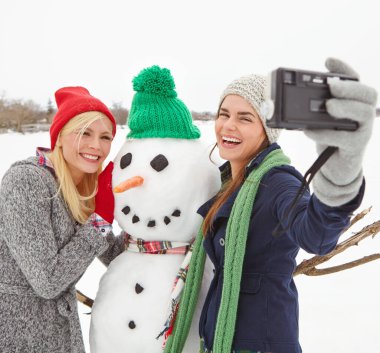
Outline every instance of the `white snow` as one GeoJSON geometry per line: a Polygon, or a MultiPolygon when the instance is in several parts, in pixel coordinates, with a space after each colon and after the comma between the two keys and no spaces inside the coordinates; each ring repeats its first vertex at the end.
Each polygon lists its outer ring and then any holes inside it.
{"type": "MultiPolygon", "coordinates": [[[[343,272],[319,277],[308,277],[303,275],[296,277],[300,301],[300,341],[305,353],[333,352],[338,353],[357,353],[380,352],[380,334],[378,333],[380,312],[380,286],[379,281],[380,259],[369,264],[343,272]]],[[[380,219],[380,181],[380,165],[378,155],[380,148],[380,119],[376,119],[374,132],[367,148],[364,163],[364,173],[366,177],[366,195],[359,210],[372,206],[372,212],[354,227],[353,231],[359,230],[364,226],[380,219]]],[[[20,135],[15,133],[0,134],[0,148],[1,154],[0,179],[13,161],[33,155],[37,146],[49,147],[49,136],[47,132],[20,135]]],[[[279,142],[296,167],[304,174],[316,157],[313,143],[304,136],[302,132],[284,131],[279,142]]],[[[363,243],[332,260],[328,265],[334,265],[375,253],[380,252],[380,235],[372,239],[367,239],[363,243]]],[[[99,280],[106,268],[96,259],[78,283],[77,288],[90,297],[95,297],[99,280]]],[[[85,314],[91,310],[80,304],[79,311],[86,347],[89,352],[88,337],[90,316],[85,314]]],[[[124,141],[127,131],[124,127],[118,127],[118,131],[110,153],[109,160],[113,159],[124,141]]],[[[213,143],[213,122],[196,122],[203,134],[204,138],[213,143]]],[[[301,251],[297,260],[301,261],[311,256],[301,251]]],[[[342,235],[342,239],[346,239],[351,233],[342,235]]]]}

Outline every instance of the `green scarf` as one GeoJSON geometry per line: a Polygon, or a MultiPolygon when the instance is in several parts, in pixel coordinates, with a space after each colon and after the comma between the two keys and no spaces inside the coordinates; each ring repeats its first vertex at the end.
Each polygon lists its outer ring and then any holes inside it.
{"type": "MultiPolygon", "coordinates": [[[[262,177],[272,168],[290,163],[289,157],[285,156],[281,149],[276,149],[269,153],[258,167],[251,172],[244,182],[235,200],[228,220],[225,241],[225,255],[224,276],[221,302],[218,315],[213,345],[213,353],[231,353],[235,329],[236,318],[240,289],[241,277],[250,220],[255,199],[262,177]]],[[[203,276],[205,260],[205,251],[203,245],[203,234],[201,229],[195,241],[184,290],[172,335],[167,340],[164,353],[177,353],[182,352],[191,324],[203,276]]]]}

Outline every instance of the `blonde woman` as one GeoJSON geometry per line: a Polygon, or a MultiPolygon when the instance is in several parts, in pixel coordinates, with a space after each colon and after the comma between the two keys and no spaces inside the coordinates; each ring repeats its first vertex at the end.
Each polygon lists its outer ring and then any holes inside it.
{"type": "Polygon", "coordinates": [[[56,352],[84,352],[76,301],[74,286],[96,256],[102,256],[103,262],[108,262],[123,250],[123,239],[115,237],[109,232],[113,219],[113,198],[111,186],[112,163],[101,174],[102,164],[108,155],[116,129],[114,117],[105,105],[82,87],[63,87],[55,93],[58,109],[50,128],[51,150],[38,148],[36,156],[14,163],[5,174],[1,183],[0,194],[0,352],[56,352]]]}

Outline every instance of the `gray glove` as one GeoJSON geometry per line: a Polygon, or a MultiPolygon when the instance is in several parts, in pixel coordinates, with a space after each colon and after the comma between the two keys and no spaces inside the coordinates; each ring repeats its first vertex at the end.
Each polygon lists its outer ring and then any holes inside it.
{"type": "MultiPolygon", "coordinates": [[[[315,176],[312,183],[315,194],[320,201],[329,206],[340,206],[350,201],[357,195],[363,179],[362,162],[365,148],[371,136],[376,107],[377,93],[373,88],[366,86],[356,81],[332,80],[329,84],[331,94],[335,98],[329,99],[326,103],[327,113],[336,118],[347,118],[357,121],[360,127],[355,131],[317,130],[306,130],[305,134],[316,142],[317,151],[319,155],[327,146],[335,146],[339,149],[332,155],[315,176]]],[[[330,72],[349,75],[358,78],[358,74],[350,67],[339,59],[328,58],[325,65],[330,72]]]]}

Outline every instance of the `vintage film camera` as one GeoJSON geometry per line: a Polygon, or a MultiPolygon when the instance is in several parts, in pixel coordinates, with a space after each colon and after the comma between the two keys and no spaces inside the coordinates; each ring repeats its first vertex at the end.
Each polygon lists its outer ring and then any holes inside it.
{"type": "Polygon", "coordinates": [[[272,118],[267,121],[268,126],[275,128],[296,129],[300,130],[309,129],[324,129],[347,130],[351,131],[356,130],[358,126],[357,122],[347,119],[335,119],[326,112],[325,101],[332,97],[328,85],[329,80],[357,80],[356,78],[338,74],[317,72],[294,69],[280,68],[271,72],[269,92],[274,105],[274,112],[272,118]]]}

